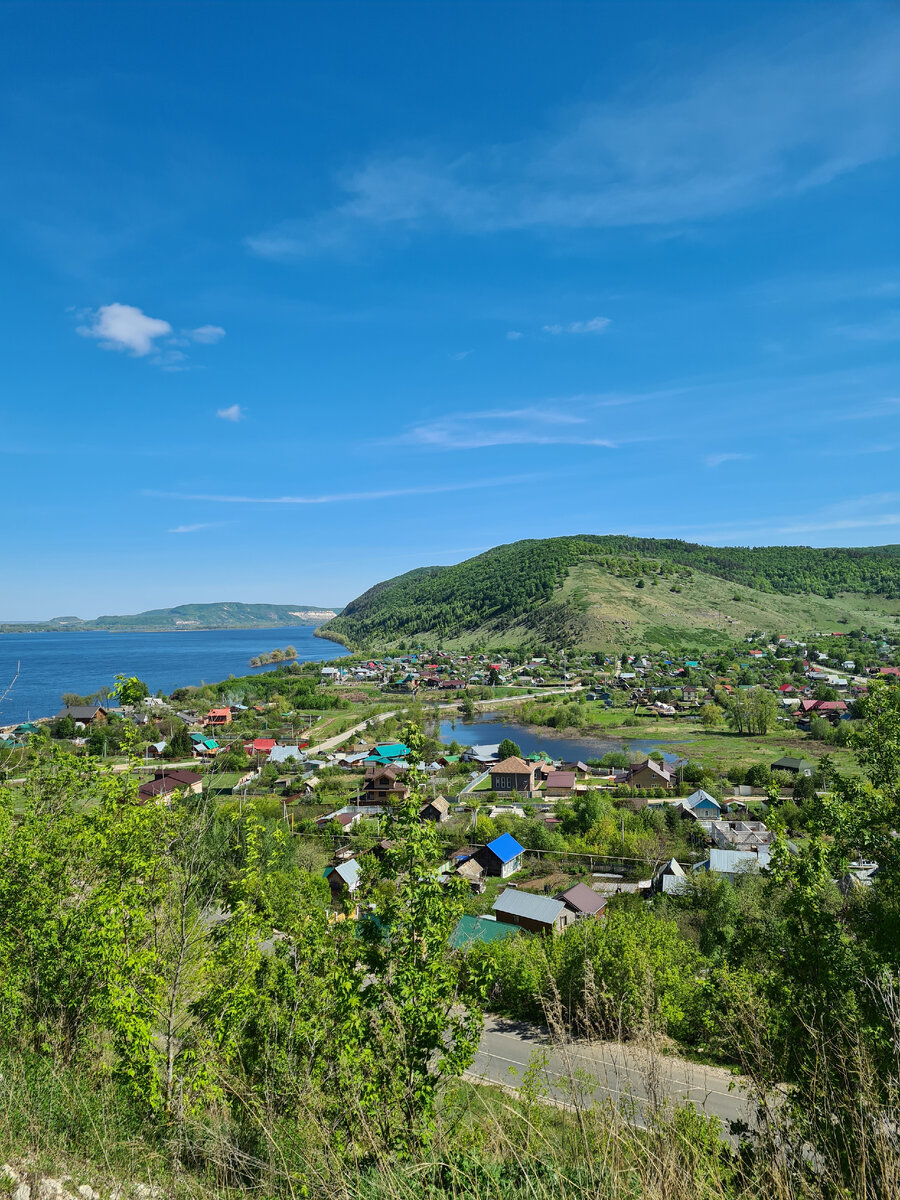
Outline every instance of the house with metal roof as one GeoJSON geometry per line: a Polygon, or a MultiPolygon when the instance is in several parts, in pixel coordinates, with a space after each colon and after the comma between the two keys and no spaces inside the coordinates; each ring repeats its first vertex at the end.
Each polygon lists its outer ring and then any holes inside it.
{"type": "Polygon", "coordinates": [[[702,821],[711,821],[719,819],[721,815],[721,807],[717,800],[703,789],[698,789],[679,803],[682,811],[702,821]]]}
{"type": "Polygon", "coordinates": [[[672,858],[657,873],[652,879],[651,890],[656,893],[678,894],[687,889],[687,877],[683,869],[676,859],[672,858]]]}
{"type": "Polygon", "coordinates": [[[599,895],[584,883],[579,882],[557,895],[557,899],[562,901],[573,914],[576,920],[604,916],[607,903],[606,897],[599,895]]]}
{"type": "Polygon", "coordinates": [[[478,851],[476,857],[483,868],[486,875],[497,876],[506,878],[520,870],[523,863],[524,849],[509,833],[504,833],[478,851]]]}
{"type": "Polygon", "coordinates": [[[299,746],[295,745],[275,745],[269,752],[267,762],[278,764],[284,763],[290,760],[300,761],[302,757],[302,753],[299,746]]]}
{"type": "Polygon", "coordinates": [[[497,761],[499,757],[499,743],[497,744],[482,744],[474,745],[464,754],[464,758],[469,761],[480,763],[492,763],[497,761]]]}
{"type": "Polygon", "coordinates": [[[548,773],[544,788],[545,794],[555,796],[570,796],[575,789],[576,775],[574,770],[555,770],[548,773]]]}
{"type": "Polygon", "coordinates": [[[334,866],[326,867],[323,876],[328,882],[334,900],[342,899],[347,895],[352,896],[358,888],[360,881],[360,874],[359,865],[356,859],[350,859],[334,866]]]}
{"type": "Polygon", "coordinates": [[[476,942],[486,943],[518,935],[517,927],[509,923],[499,921],[494,917],[486,914],[479,916],[465,915],[461,916],[450,939],[450,944],[453,949],[466,949],[476,942]]]}
{"type": "Polygon", "coordinates": [[[55,715],[57,720],[70,716],[75,723],[85,725],[105,722],[109,711],[101,705],[76,705],[74,706],[66,706],[55,715]]]}
{"type": "Polygon", "coordinates": [[[768,846],[762,846],[755,850],[738,850],[713,847],[706,861],[695,865],[693,870],[699,872],[708,871],[723,875],[733,882],[736,876],[749,872],[755,872],[769,866],[770,854],[768,846]]]}
{"type": "Polygon", "coordinates": [[[374,747],[371,753],[370,757],[381,762],[394,762],[406,758],[409,753],[409,749],[404,743],[379,744],[374,747]]]}
{"type": "Polygon", "coordinates": [[[783,770],[793,774],[805,776],[811,776],[815,769],[814,765],[808,761],[798,757],[788,756],[784,756],[770,764],[772,770],[783,770]]]}
{"type": "Polygon", "coordinates": [[[513,888],[506,888],[497,898],[492,907],[498,921],[533,932],[544,933],[556,933],[575,921],[575,916],[562,900],[513,888]]]}

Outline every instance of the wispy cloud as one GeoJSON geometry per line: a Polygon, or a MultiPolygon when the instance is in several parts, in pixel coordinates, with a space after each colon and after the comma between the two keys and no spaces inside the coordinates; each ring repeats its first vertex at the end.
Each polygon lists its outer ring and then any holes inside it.
{"type": "Polygon", "coordinates": [[[772,29],[767,40],[734,52],[712,55],[703,68],[664,76],[649,63],[643,88],[554,116],[544,131],[513,143],[386,153],[362,163],[339,179],[340,197],[331,209],[293,220],[246,239],[251,252],[276,259],[349,251],[360,238],[377,231],[427,232],[438,227],[468,234],[531,230],[539,232],[646,225],[668,226],[712,218],[824,186],[858,168],[895,154],[900,144],[900,19],[886,7],[853,8],[852,13],[839,10],[796,38],[788,26],[772,29]]]}
{"type": "Polygon", "coordinates": [[[606,437],[599,437],[581,427],[589,423],[586,415],[555,408],[524,407],[516,409],[504,409],[448,414],[432,421],[419,423],[392,440],[399,443],[444,450],[463,450],[508,445],[578,445],[614,448],[617,443],[606,437]]]}
{"type": "Polygon", "coordinates": [[[882,315],[867,323],[840,326],[839,332],[858,341],[882,341],[887,342],[900,340],[900,311],[895,310],[882,315]]]}
{"type": "Polygon", "coordinates": [[[219,326],[208,324],[189,331],[187,335],[195,342],[203,344],[214,344],[222,340],[225,336],[226,330],[219,326]]]}
{"type": "Polygon", "coordinates": [[[506,333],[506,339],[512,341],[516,341],[522,339],[524,335],[521,331],[511,330],[506,333]]]}
{"type": "Polygon", "coordinates": [[[168,371],[185,370],[188,356],[183,350],[193,343],[212,344],[221,340],[225,335],[225,330],[219,326],[207,325],[175,334],[168,320],[148,316],[138,307],[117,302],[101,306],[95,310],[83,310],[78,314],[85,323],[78,326],[76,332],[81,336],[97,340],[103,349],[123,351],[134,357],[153,355],[152,362],[168,371]]]}
{"type": "Polygon", "coordinates": [[[743,461],[751,459],[753,456],[747,453],[729,452],[708,454],[704,460],[707,467],[714,468],[729,462],[736,461],[743,461]]]}
{"type": "Polygon", "coordinates": [[[569,445],[611,449],[636,440],[631,430],[623,437],[611,435],[607,429],[596,427],[601,418],[608,421],[605,411],[648,400],[676,395],[677,390],[655,393],[615,393],[583,394],[515,407],[468,411],[444,414],[432,420],[418,422],[389,441],[393,443],[442,450],[464,450],[505,446],[536,446],[569,445]]]}
{"type": "Polygon", "coordinates": [[[166,531],[171,534],[188,534],[202,531],[214,528],[221,527],[222,522],[206,522],[199,523],[180,525],[166,531]]]}
{"type": "Polygon", "coordinates": [[[583,334],[600,333],[606,330],[611,322],[609,318],[603,317],[597,317],[584,321],[577,321],[566,324],[549,324],[543,326],[543,332],[553,335],[568,334],[583,334]]]}
{"type": "Polygon", "coordinates": [[[236,423],[242,420],[245,414],[239,404],[233,404],[233,405],[223,408],[217,410],[216,414],[217,418],[230,422],[236,423]]]}
{"type": "Polygon", "coordinates": [[[472,351],[470,350],[466,350],[452,353],[450,357],[455,361],[462,361],[471,355],[472,351]]]}
{"type": "Polygon", "coordinates": [[[299,505],[313,505],[362,501],[371,501],[411,496],[484,489],[533,482],[542,477],[535,475],[519,475],[447,484],[364,492],[337,493],[312,496],[290,496],[260,497],[230,494],[215,494],[171,493],[146,490],[142,494],[149,497],[187,501],[230,504],[299,505]]]}
{"type": "Polygon", "coordinates": [[[893,507],[890,511],[878,511],[886,507],[900,505],[900,493],[890,492],[853,497],[815,512],[788,516],[777,515],[746,522],[732,522],[715,525],[670,527],[665,532],[712,543],[740,543],[765,544],[781,538],[801,538],[824,533],[850,533],[855,530],[888,528],[900,525],[900,511],[893,507]]]}

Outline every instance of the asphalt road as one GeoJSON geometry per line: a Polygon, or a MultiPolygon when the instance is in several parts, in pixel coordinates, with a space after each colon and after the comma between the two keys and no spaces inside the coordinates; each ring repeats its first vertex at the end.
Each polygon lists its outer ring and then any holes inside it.
{"type": "Polygon", "coordinates": [[[539,1078],[548,1098],[573,1107],[586,1107],[612,1099],[636,1124],[644,1124],[644,1114],[649,1101],[692,1102],[701,1110],[720,1119],[727,1135],[732,1120],[752,1124],[748,1094],[740,1079],[722,1069],[695,1065],[678,1059],[654,1055],[642,1049],[615,1043],[591,1043],[576,1041],[560,1048],[553,1045],[545,1029],[498,1017],[487,1016],[478,1054],[467,1075],[474,1080],[518,1088],[535,1051],[549,1051],[547,1066],[539,1078]]]}

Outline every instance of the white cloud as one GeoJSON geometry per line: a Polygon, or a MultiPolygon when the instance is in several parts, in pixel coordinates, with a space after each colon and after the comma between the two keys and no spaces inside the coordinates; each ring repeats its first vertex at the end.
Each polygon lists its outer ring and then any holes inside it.
{"type": "Polygon", "coordinates": [[[117,303],[102,306],[90,314],[92,324],[79,326],[76,331],[82,336],[98,339],[103,348],[130,351],[134,356],[143,357],[155,350],[155,339],[172,333],[172,328],[168,321],[147,316],[138,307],[117,303]]]}
{"type": "Polygon", "coordinates": [[[451,354],[451,358],[455,361],[462,361],[472,354],[472,350],[466,350],[451,354]]]}
{"type": "Polygon", "coordinates": [[[555,324],[543,326],[543,332],[553,335],[570,334],[599,333],[605,331],[611,322],[609,318],[603,317],[596,317],[585,321],[576,321],[565,325],[555,324]]]}
{"type": "Polygon", "coordinates": [[[707,467],[714,468],[729,462],[750,460],[753,456],[745,453],[727,452],[708,454],[705,459],[705,463],[707,467]]]}
{"type": "Polygon", "coordinates": [[[758,42],[707,56],[703,66],[664,73],[648,60],[628,92],[555,115],[541,131],[511,143],[385,153],[361,163],[338,181],[340,197],[333,207],[246,239],[251,252],[279,259],[348,251],[371,231],[427,232],[438,227],[468,234],[531,230],[539,232],[634,226],[663,226],[709,219],[828,185],[837,178],[896,154],[900,145],[900,21],[887,5],[829,9],[828,19],[771,26],[758,42]]]}
{"type": "Polygon", "coordinates": [[[195,342],[203,344],[215,344],[225,337],[225,329],[219,326],[208,324],[189,331],[187,335],[195,342]]]}
{"type": "Polygon", "coordinates": [[[507,332],[506,336],[507,340],[516,341],[522,339],[523,335],[520,331],[511,330],[507,332]]]}
{"type": "Polygon", "coordinates": [[[243,495],[166,493],[147,491],[142,494],[158,498],[213,503],[239,504],[310,505],[377,500],[419,495],[427,495],[497,487],[523,483],[531,483],[541,477],[533,475],[500,477],[449,484],[377,491],[328,494],[316,496],[296,496],[256,497],[243,495]]]}
{"type": "Polygon", "coordinates": [[[176,336],[169,321],[148,316],[137,306],[113,303],[79,314],[90,322],[77,327],[77,334],[98,340],[102,348],[125,351],[138,358],[153,354],[152,362],[167,371],[179,371],[191,369],[185,365],[190,357],[183,351],[193,343],[213,344],[225,337],[225,330],[218,326],[205,325],[192,330],[183,330],[176,336]]]}
{"type": "Polygon", "coordinates": [[[166,531],[172,534],[188,534],[218,527],[222,523],[214,522],[209,523],[200,523],[181,525],[166,531]]]}
{"type": "Polygon", "coordinates": [[[243,419],[244,413],[239,404],[234,404],[216,411],[216,416],[223,420],[236,423],[243,419]]]}

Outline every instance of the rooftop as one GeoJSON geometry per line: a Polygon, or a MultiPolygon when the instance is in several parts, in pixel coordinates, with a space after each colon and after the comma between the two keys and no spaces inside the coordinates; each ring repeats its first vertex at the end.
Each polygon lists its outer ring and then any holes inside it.
{"type": "Polygon", "coordinates": [[[491,910],[501,915],[516,916],[552,925],[565,907],[563,901],[554,898],[516,889],[507,888],[496,898],[491,910]]]}

